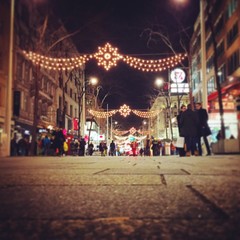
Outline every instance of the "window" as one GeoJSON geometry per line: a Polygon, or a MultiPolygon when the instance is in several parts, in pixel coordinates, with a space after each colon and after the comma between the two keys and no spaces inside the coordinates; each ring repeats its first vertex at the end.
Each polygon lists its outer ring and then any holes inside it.
{"type": "Polygon", "coordinates": [[[4,69],[3,68],[3,53],[4,52],[0,51],[0,70],[4,69]]]}
{"type": "Polygon", "coordinates": [[[192,86],[193,90],[197,89],[200,81],[200,74],[198,68],[199,63],[198,60],[198,56],[193,60],[192,65],[192,86]]]}
{"type": "Polygon", "coordinates": [[[62,98],[63,97],[59,96],[59,104],[58,102],[59,106],[59,109],[62,109],[62,98]]]}
{"type": "Polygon", "coordinates": [[[213,54],[207,61],[207,65],[206,63],[207,67],[207,73],[209,73],[213,66],[213,54]]]}
{"type": "Polygon", "coordinates": [[[29,81],[29,65],[25,60],[25,68],[24,79],[25,83],[28,83],[29,81]]]}
{"type": "Polygon", "coordinates": [[[68,113],[68,105],[67,101],[65,101],[66,113],[68,113]]]}
{"type": "Polygon", "coordinates": [[[73,117],[73,107],[74,106],[70,105],[70,116],[73,117]]]}
{"type": "Polygon", "coordinates": [[[223,14],[219,19],[216,25],[215,26],[215,32],[217,36],[221,33],[222,29],[223,29],[224,21],[223,14]]]}
{"type": "Polygon", "coordinates": [[[238,33],[238,23],[236,22],[227,34],[227,46],[229,47],[234,41],[237,37],[238,33]]]}
{"type": "Polygon", "coordinates": [[[22,82],[23,78],[23,64],[21,56],[18,54],[17,57],[17,71],[16,69],[17,81],[18,81],[22,82]]]}
{"type": "Polygon", "coordinates": [[[70,89],[70,96],[72,99],[73,95],[73,91],[71,87],[70,89]]]}
{"type": "Polygon", "coordinates": [[[221,85],[226,79],[226,65],[225,64],[221,66],[218,70],[218,74],[220,82],[221,85]]]}
{"type": "Polygon", "coordinates": [[[228,59],[228,75],[230,75],[240,66],[239,57],[239,50],[235,51],[228,59]]]}
{"type": "Polygon", "coordinates": [[[208,51],[212,44],[212,36],[210,35],[207,40],[206,43],[206,51],[208,51]]]}
{"type": "Polygon", "coordinates": [[[0,98],[1,96],[0,101],[0,106],[4,106],[6,101],[5,100],[5,94],[1,85],[0,86],[0,98]]]}
{"type": "Polygon", "coordinates": [[[240,0],[230,0],[230,2],[229,2],[225,13],[226,19],[227,20],[231,17],[237,8],[238,2],[240,0]]]}
{"type": "Polygon", "coordinates": [[[224,50],[224,41],[221,41],[219,45],[217,47],[217,56],[219,57],[223,54],[224,50]]]}
{"type": "Polygon", "coordinates": [[[211,92],[215,91],[215,81],[214,77],[211,77],[207,83],[207,90],[208,94],[213,93],[211,92]]]}
{"type": "Polygon", "coordinates": [[[28,111],[28,99],[25,93],[24,94],[24,101],[23,99],[24,103],[23,107],[24,109],[22,110],[27,111],[28,111]]]}

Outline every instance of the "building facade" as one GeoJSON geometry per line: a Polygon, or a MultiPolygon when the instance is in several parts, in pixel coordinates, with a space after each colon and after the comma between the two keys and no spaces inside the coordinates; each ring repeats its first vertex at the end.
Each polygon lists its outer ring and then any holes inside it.
{"type": "Polygon", "coordinates": [[[240,2],[237,0],[218,0],[216,1],[211,1],[210,12],[211,17],[214,28],[214,32],[210,29],[206,4],[204,10],[205,33],[204,36],[204,40],[201,35],[201,24],[200,17],[195,21],[194,32],[190,43],[191,61],[191,72],[192,86],[194,101],[202,103],[204,91],[207,93],[207,97],[209,117],[209,123],[213,133],[213,142],[215,137],[215,136],[220,129],[220,120],[217,87],[216,79],[214,69],[214,46],[212,36],[214,34],[217,45],[217,69],[221,87],[224,114],[224,118],[226,138],[229,138],[233,134],[235,138],[239,138],[238,133],[239,132],[237,114],[237,100],[240,95],[240,2]],[[205,65],[206,69],[206,89],[204,88],[202,72],[202,61],[205,65]],[[203,39],[206,50],[206,59],[201,59],[202,57],[201,39],[203,39]]]}
{"type": "Polygon", "coordinates": [[[0,130],[0,156],[8,156],[11,154],[10,149],[10,140],[15,136],[18,140],[24,136],[30,141],[50,129],[65,128],[67,133],[78,136],[80,131],[84,131],[85,119],[84,111],[85,109],[82,92],[84,91],[84,72],[85,66],[83,65],[77,69],[62,69],[57,71],[35,64],[27,58],[23,51],[32,51],[38,54],[58,58],[70,58],[78,55],[78,51],[70,38],[63,38],[68,35],[63,25],[52,13],[48,13],[47,18],[43,13],[41,8],[37,8],[33,3],[24,3],[24,1],[16,1],[14,8],[14,20],[11,16],[11,3],[8,1],[1,1],[0,6],[1,11],[0,18],[0,41],[1,45],[0,56],[0,130]],[[13,47],[9,52],[10,33],[10,20],[14,21],[13,42],[13,47]],[[9,61],[9,53],[12,50],[12,62],[9,61]],[[81,124],[73,124],[75,119],[81,124]]]}

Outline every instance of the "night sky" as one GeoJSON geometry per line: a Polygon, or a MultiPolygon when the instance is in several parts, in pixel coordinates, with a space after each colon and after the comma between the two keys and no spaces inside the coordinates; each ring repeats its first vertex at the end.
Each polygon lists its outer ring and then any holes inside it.
{"type": "MultiPolygon", "coordinates": [[[[53,11],[61,18],[67,30],[71,32],[78,30],[80,31],[72,38],[80,53],[95,53],[99,46],[103,46],[108,42],[113,46],[118,48],[119,53],[136,56],[140,58],[149,59],[164,58],[172,55],[171,51],[159,38],[147,44],[149,38],[147,34],[143,34],[145,29],[149,28],[155,31],[160,31],[169,37],[177,53],[181,53],[184,51],[180,46],[179,41],[180,35],[186,44],[188,43],[193,31],[193,25],[199,10],[199,0],[185,0],[185,4],[174,4],[174,0],[141,0],[137,1],[133,0],[122,0],[118,1],[110,0],[52,0],[51,2],[53,11]]],[[[167,77],[167,71],[158,73],[146,73],[131,68],[123,62],[119,61],[117,66],[107,71],[97,65],[96,60],[91,60],[86,65],[86,76],[98,76],[99,84],[104,88],[100,94],[100,98],[109,92],[110,96],[105,99],[103,108],[108,104],[109,109],[117,109],[125,103],[133,109],[148,109],[150,106],[150,98],[154,93],[154,82],[157,77],[167,77]]],[[[138,127],[142,119],[134,117],[120,118],[116,115],[115,119],[119,121],[124,120],[122,123],[125,127],[132,126],[138,127]]]]}

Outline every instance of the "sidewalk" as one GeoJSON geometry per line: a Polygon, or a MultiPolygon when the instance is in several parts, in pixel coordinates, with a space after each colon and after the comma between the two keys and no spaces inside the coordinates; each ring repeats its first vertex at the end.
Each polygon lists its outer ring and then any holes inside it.
{"type": "Polygon", "coordinates": [[[240,155],[217,155],[208,157],[196,157],[180,158],[176,156],[150,157],[104,157],[98,156],[76,157],[25,157],[5,158],[0,160],[0,240],[29,239],[55,240],[70,239],[186,239],[239,239],[240,233],[239,225],[240,213],[240,155]]]}

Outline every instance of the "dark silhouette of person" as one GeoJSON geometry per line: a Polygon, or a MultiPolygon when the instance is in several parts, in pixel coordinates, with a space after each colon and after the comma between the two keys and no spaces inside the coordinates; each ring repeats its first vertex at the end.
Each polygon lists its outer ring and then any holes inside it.
{"type": "Polygon", "coordinates": [[[86,140],[85,142],[84,138],[81,138],[80,142],[79,151],[79,156],[84,156],[85,154],[85,150],[86,140]]]}
{"type": "MultiPolygon", "coordinates": [[[[178,126],[179,136],[182,137],[183,137],[182,132],[181,133],[182,126],[180,122],[181,117],[183,112],[187,109],[185,105],[182,105],[180,109],[180,111],[178,115],[177,116],[177,120],[178,126]]],[[[186,153],[184,147],[184,146],[181,148],[178,147],[177,149],[178,149],[179,156],[181,157],[186,155],[186,153]]]]}
{"type": "Polygon", "coordinates": [[[181,131],[181,135],[185,138],[186,148],[186,156],[194,155],[197,149],[196,148],[197,139],[198,135],[198,130],[199,122],[197,114],[192,109],[191,104],[188,104],[187,106],[187,110],[182,113],[180,120],[181,131]]]}
{"type": "Polygon", "coordinates": [[[202,104],[198,102],[198,103],[195,104],[196,111],[198,115],[199,121],[199,131],[197,141],[198,150],[200,157],[202,154],[201,138],[202,136],[206,147],[207,153],[207,155],[211,155],[211,152],[209,144],[207,137],[210,135],[211,135],[211,131],[208,125],[208,114],[206,110],[202,108],[202,104]]]}
{"type": "Polygon", "coordinates": [[[110,144],[110,155],[113,156],[115,155],[115,152],[116,146],[113,140],[112,141],[110,144]]]}

